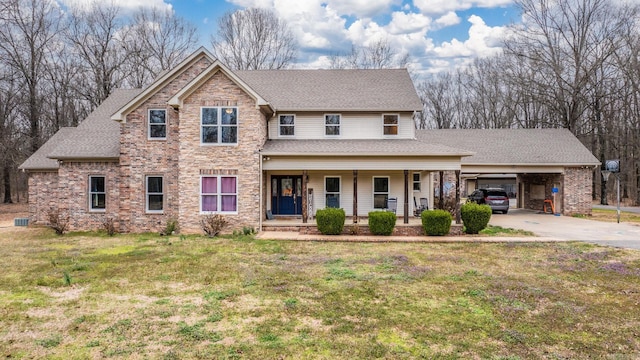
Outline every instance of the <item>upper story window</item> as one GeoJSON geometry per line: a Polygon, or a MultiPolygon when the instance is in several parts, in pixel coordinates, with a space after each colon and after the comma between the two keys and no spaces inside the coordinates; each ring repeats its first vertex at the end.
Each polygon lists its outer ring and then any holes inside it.
{"type": "Polygon", "coordinates": [[[325,114],[325,135],[328,136],[339,136],[340,134],[341,115],[339,114],[325,114]]]}
{"type": "Polygon", "coordinates": [[[166,109],[150,109],[148,115],[148,139],[166,139],[166,109]]]}
{"type": "Polygon", "coordinates": [[[106,185],[105,176],[89,176],[89,205],[90,211],[105,211],[106,207],[106,185]]]}
{"type": "Polygon", "coordinates": [[[237,136],[238,128],[237,113],[238,111],[236,107],[203,107],[201,113],[201,144],[237,144],[237,136]]]}
{"type": "Polygon", "coordinates": [[[294,136],[295,134],[295,116],[293,115],[280,115],[279,118],[279,134],[281,137],[294,136]]]}
{"type": "Polygon", "coordinates": [[[162,213],[163,211],[164,198],[163,185],[163,176],[146,176],[146,211],[150,213],[162,213]]]}
{"type": "Polygon", "coordinates": [[[398,135],[399,117],[399,115],[395,114],[384,114],[383,117],[383,134],[386,135],[398,135]]]}

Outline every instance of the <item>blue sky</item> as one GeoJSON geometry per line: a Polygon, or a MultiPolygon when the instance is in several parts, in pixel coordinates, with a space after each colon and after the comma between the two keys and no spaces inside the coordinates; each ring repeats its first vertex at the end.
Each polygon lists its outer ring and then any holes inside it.
{"type": "MultiPolygon", "coordinates": [[[[289,24],[300,45],[296,68],[321,68],[328,66],[328,55],[351,50],[352,45],[365,46],[374,41],[385,39],[400,57],[409,54],[411,69],[420,76],[467,64],[477,57],[492,56],[500,51],[500,40],[504,34],[506,25],[520,20],[511,0],[214,0],[114,0],[123,7],[129,8],[137,6],[162,7],[170,10],[194,23],[199,29],[201,46],[210,47],[210,35],[216,32],[216,20],[226,12],[249,7],[262,7],[272,9],[289,24]]],[[[80,2],[91,0],[61,0],[80,2]]]]}

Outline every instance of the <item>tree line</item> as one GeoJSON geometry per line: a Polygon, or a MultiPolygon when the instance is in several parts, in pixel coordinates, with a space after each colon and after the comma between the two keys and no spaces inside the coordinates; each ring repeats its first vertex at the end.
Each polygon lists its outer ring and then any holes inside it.
{"type": "MultiPolygon", "coordinates": [[[[438,74],[418,83],[417,87],[424,105],[424,111],[418,119],[419,128],[566,128],[573,132],[592,153],[604,164],[606,160],[619,159],[621,163],[622,198],[630,198],[636,205],[640,205],[640,65],[640,19],[637,5],[632,2],[604,0],[517,0],[516,4],[522,12],[522,22],[510,27],[504,41],[502,54],[493,57],[477,59],[468,67],[438,74]]],[[[598,197],[603,205],[615,195],[606,191],[614,185],[613,177],[606,184],[601,175],[601,169],[594,169],[592,196],[595,201],[598,197]]]]}
{"type": "MultiPolygon", "coordinates": [[[[569,128],[600,160],[621,159],[623,195],[640,204],[640,164],[636,158],[640,150],[638,135],[640,119],[640,39],[638,7],[631,2],[608,0],[515,0],[523,21],[510,26],[504,40],[502,53],[492,57],[477,59],[469,66],[414,80],[425,108],[416,121],[418,128],[569,128]]],[[[163,71],[172,67],[193,51],[199,42],[196,26],[168,11],[144,8],[128,15],[112,3],[96,2],[83,8],[63,8],[54,0],[4,0],[0,6],[0,91],[0,163],[5,203],[12,200],[11,184],[25,184],[15,168],[61,127],[75,126],[117,88],[144,87],[163,71]]],[[[216,32],[210,39],[210,48],[215,56],[232,69],[282,69],[294,66],[298,47],[290,27],[269,9],[247,9],[226,13],[218,20],[216,32]]],[[[412,61],[408,55],[398,53],[385,38],[363,47],[352,47],[350,53],[334,53],[329,57],[330,69],[406,67],[412,61]]],[[[607,202],[607,187],[597,168],[594,172],[593,195],[607,202]]]]}

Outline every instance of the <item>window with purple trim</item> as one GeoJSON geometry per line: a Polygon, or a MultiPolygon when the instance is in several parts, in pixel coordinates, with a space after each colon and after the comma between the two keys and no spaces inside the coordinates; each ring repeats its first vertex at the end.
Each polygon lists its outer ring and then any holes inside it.
{"type": "Polygon", "coordinates": [[[201,176],[201,187],[200,191],[201,195],[201,212],[206,213],[237,213],[237,176],[201,176]]]}

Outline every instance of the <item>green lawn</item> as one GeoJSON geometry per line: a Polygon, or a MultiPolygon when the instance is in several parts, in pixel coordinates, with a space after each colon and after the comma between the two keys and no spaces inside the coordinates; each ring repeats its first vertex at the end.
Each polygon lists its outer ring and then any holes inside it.
{"type": "Polygon", "coordinates": [[[73,234],[57,237],[47,229],[0,229],[0,350],[2,358],[47,358],[62,359],[111,358],[332,359],[336,358],[441,359],[566,359],[589,358],[632,359],[640,357],[640,252],[613,249],[579,243],[455,244],[285,242],[256,240],[250,237],[208,239],[203,237],[162,237],[152,234],[109,237],[93,233],[73,234]]]}

